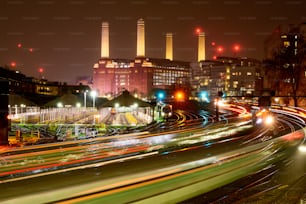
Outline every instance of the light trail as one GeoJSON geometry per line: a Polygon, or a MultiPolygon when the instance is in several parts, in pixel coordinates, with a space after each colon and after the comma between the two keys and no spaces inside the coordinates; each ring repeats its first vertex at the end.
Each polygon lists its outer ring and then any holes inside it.
{"type": "MultiPolygon", "coordinates": [[[[276,138],[262,143],[258,144],[260,146],[253,145],[247,149],[241,149],[237,152],[231,152],[220,155],[209,162],[211,162],[211,164],[198,160],[199,161],[194,161],[193,165],[198,165],[198,167],[192,167],[195,168],[202,168],[199,166],[206,166],[199,172],[207,170],[207,165],[215,165],[221,166],[229,162],[233,162],[238,165],[233,167],[233,171],[245,171],[237,167],[243,167],[234,162],[235,160],[248,155],[256,147],[261,147],[259,152],[249,155],[250,156],[261,156],[254,160],[250,160],[258,162],[258,166],[254,165],[250,165],[245,161],[246,168],[254,170],[263,166],[259,163],[262,163],[268,162],[269,164],[276,160],[280,157],[277,153],[287,146],[287,144],[294,145],[299,141],[305,137],[305,131],[301,130],[291,134],[284,136],[280,138],[276,138]]],[[[173,145],[176,145],[179,140],[193,139],[208,136],[204,135],[209,131],[202,129],[200,132],[198,128],[191,128],[187,130],[180,130],[168,132],[163,135],[157,134],[145,134],[137,136],[137,134],[130,135],[126,138],[127,144],[122,143],[122,147],[132,145],[140,141],[144,141],[148,142],[150,138],[157,137],[156,140],[158,141],[162,138],[158,138],[159,136],[163,136],[167,139],[171,139],[168,141],[174,142],[173,145]],[[171,140],[175,137],[175,141],[171,140]]],[[[149,178],[152,180],[147,183],[138,180],[141,178],[135,179],[128,179],[129,175],[127,178],[131,183],[135,182],[138,184],[130,184],[134,187],[117,191],[114,195],[114,197],[118,196],[122,192],[133,189],[137,190],[147,190],[146,185],[161,184],[167,181],[175,181],[171,179],[177,179],[181,176],[191,176],[197,173],[194,171],[190,171],[185,169],[184,172],[188,172],[191,174],[180,174],[181,169],[177,165],[172,167],[174,169],[168,171],[169,177],[156,172],[156,182],[152,181],[155,179],[149,176],[149,177],[143,176],[147,179],[149,178]],[[158,180],[157,178],[161,178],[162,177],[165,179],[158,180]]],[[[213,129],[209,133],[213,135],[215,134],[216,138],[220,138],[220,136],[224,135],[229,132],[230,127],[219,130],[213,129]]],[[[99,156],[99,146],[87,145],[85,146],[89,147],[85,151],[92,152],[91,156],[95,157],[99,156]]],[[[87,186],[87,189],[82,191],[85,194],[95,194],[96,191],[100,191],[102,188],[93,188],[92,191],[86,191],[89,189],[88,186],[84,185],[84,190],[87,186]]],[[[229,175],[234,176],[229,168],[227,172],[218,176],[222,177],[224,180],[227,174],[228,177],[229,175]]],[[[175,190],[164,194],[168,196],[179,192],[175,190]]],[[[207,181],[202,180],[198,182],[202,185],[208,185],[207,181]]],[[[118,162],[123,161],[126,159],[132,159],[128,157],[121,160],[119,159],[113,162],[118,162]]],[[[73,192],[70,187],[62,191],[69,192],[73,192]]],[[[64,196],[72,195],[70,196],[84,196],[77,194],[68,194],[64,196]]],[[[91,168],[96,166],[83,167],[85,166],[80,166],[79,169],[86,168],[91,168]]],[[[177,151],[181,151],[188,150],[188,147],[183,149],[177,149],[177,151]]],[[[191,189],[198,185],[189,184],[191,189]]],[[[139,158],[143,157],[143,155],[138,155],[134,158],[139,158]]],[[[68,171],[68,169],[63,169],[59,172],[64,172],[68,171]]],[[[185,187],[180,187],[181,189],[185,189],[190,188],[185,185],[185,187]]],[[[78,158],[74,159],[79,162],[84,162],[84,160],[77,160],[78,158]]],[[[58,196],[59,199],[65,199],[65,197],[58,196]]],[[[232,128],[234,127],[238,128],[237,122],[232,128]]],[[[118,153],[124,153],[120,151],[123,149],[118,149],[118,153]]],[[[219,182],[224,184],[225,180],[223,182],[221,178],[219,182]]],[[[124,134],[120,139],[125,140],[124,134]]],[[[157,154],[157,151],[153,151],[153,155],[157,154]]],[[[242,174],[245,175],[250,170],[248,170],[242,174]]],[[[118,187],[115,188],[121,188],[118,182],[118,187]]],[[[77,192],[80,192],[80,185],[77,192]]],[[[135,195],[132,192],[129,196],[135,195]]],[[[82,148],[79,148],[80,152],[82,152],[82,148]]],[[[15,178],[18,180],[23,178],[15,178]]],[[[135,148],[135,153],[138,152],[135,148]]],[[[180,178],[176,183],[182,179],[180,178]]],[[[99,185],[102,184],[98,181],[99,185]]],[[[47,172],[51,174],[53,172],[47,172]]],[[[53,190],[52,193],[56,193],[53,190]]],[[[152,197],[152,200],[156,199],[152,197]]],[[[150,145],[147,146],[149,149],[150,145]]],[[[195,147],[190,147],[191,149],[195,147]]],[[[142,202],[139,200],[140,204],[142,202]]],[[[130,149],[132,152],[134,151],[130,149]]],[[[217,185],[221,185],[220,183],[217,185]]],[[[59,194],[62,192],[58,192],[59,194]]],[[[226,141],[227,139],[223,140],[226,141]]],[[[156,197],[160,198],[159,196],[156,197]]]]}

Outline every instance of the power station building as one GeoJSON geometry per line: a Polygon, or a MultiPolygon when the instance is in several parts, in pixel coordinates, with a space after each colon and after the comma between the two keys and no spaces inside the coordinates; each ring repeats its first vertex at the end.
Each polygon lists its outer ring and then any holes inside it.
{"type": "Polygon", "coordinates": [[[128,91],[132,94],[142,98],[147,98],[151,96],[153,90],[158,89],[168,89],[172,86],[178,84],[182,86],[190,81],[191,73],[191,67],[189,62],[179,61],[173,60],[172,33],[166,33],[166,48],[165,59],[148,58],[145,54],[145,26],[143,18],[137,21],[137,45],[136,56],[134,60],[126,59],[112,59],[109,55],[109,25],[106,21],[102,23],[101,50],[101,57],[97,63],[93,67],[93,84],[92,88],[98,92],[99,96],[106,97],[113,97],[119,94],[124,90],[128,91]]]}
{"type": "Polygon", "coordinates": [[[205,43],[206,37],[204,32],[197,32],[198,40],[198,54],[197,62],[193,63],[173,60],[173,37],[172,33],[166,33],[165,38],[166,46],[165,59],[159,59],[146,57],[145,52],[145,25],[143,19],[137,20],[137,47],[135,59],[112,59],[109,55],[109,26],[107,22],[102,22],[101,51],[101,56],[98,63],[94,64],[93,71],[93,84],[92,88],[97,91],[100,97],[106,97],[111,98],[120,94],[126,89],[134,96],[151,99],[156,95],[155,90],[164,90],[170,92],[171,96],[175,97],[175,89],[186,91],[189,96],[196,97],[205,92],[212,98],[218,95],[218,92],[222,91],[228,96],[243,96],[252,95],[262,88],[262,84],[261,63],[255,59],[219,57],[214,60],[207,60],[206,57],[205,43]]]}

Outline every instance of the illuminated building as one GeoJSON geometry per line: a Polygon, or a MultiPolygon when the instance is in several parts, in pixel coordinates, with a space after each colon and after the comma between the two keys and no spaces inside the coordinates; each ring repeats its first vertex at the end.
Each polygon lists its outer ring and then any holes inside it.
{"type": "Polygon", "coordinates": [[[227,96],[250,96],[256,94],[256,92],[262,89],[261,63],[257,60],[246,58],[237,58],[223,57],[219,57],[215,60],[200,61],[199,64],[194,66],[192,81],[193,89],[198,93],[204,91],[208,93],[212,98],[218,96],[218,92],[220,91],[224,92],[227,96]]]}
{"type": "Polygon", "coordinates": [[[266,75],[264,83],[265,89],[272,90],[276,96],[283,97],[285,100],[285,104],[294,104],[294,96],[298,96],[298,106],[306,106],[306,100],[299,96],[305,96],[306,76],[306,70],[305,66],[306,62],[305,52],[306,26],[306,22],[298,24],[283,24],[276,27],[273,31],[266,39],[264,45],[265,51],[266,75]],[[291,102],[287,101],[291,97],[293,97],[291,102]]]}
{"type": "MultiPolygon", "coordinates": [[[[145,56],[145,26],[143,18],[137,21],[137,44],[136,57],[134,60],[126,59],[114,59],[104,56],[93,66],[93,86],[92,88],[98,92],[99,96],[108,97],[113,97],[119,95],[123,90],[127,90],[133,95],[144,98],[150,97],[151,92],[155,89],[168,89],[175,84],[185,84],[189,83],[191,67],[189,62],[185,62],[172,60],[172,35],[166,35],[166,47],[167,59],[162,59],[150,58],[145,56]]],[[[110,34],[102,29],[102,45],[101,49],[104,50],[103,46],[108,45],[108,42],[104,42],[104,36],[110,34]]]]}
{"type": "Polygon", "coordinates": [[[264,45],[265,55],[265,59],[273,59],[275,53],[279,51],[280,46],[287,47],[291,44],[289,43],[295,44],[294,40],[291,41],[288,37],[288,36],[293,35],[300,35],[300,34],[304,36],[304,39],[306,36],[306,23],[296,24],[288,24],[278,25],[273,31],[265,40],[264,45]]]}
{"type": "MultiPolygon", "coordinates": [[[[67,93],[71,93],[77,95],[81,95],[86,90],[90,90],[89,86],[83,85],[69,85],[65,83],[56,82],[52,82],[45,79],[39,79],[32,77],[28,77],[16,70],[12,70],[7,67],[5,68],[0,67],[0,80],[7,80],[9,85],[9,95],[19,95],[29,100],[38,105],[43,105],[56,97],[63,95],[67,93]]],[[[14,105],[16,104],[11,104],[14,105]]]]}

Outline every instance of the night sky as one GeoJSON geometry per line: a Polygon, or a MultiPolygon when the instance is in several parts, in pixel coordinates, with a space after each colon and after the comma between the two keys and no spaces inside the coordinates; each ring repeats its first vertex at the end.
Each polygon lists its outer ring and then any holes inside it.
{"type": "Polygon", "coordinates": [[[43,66],[45,78],[51,81],[74,83],[77,76],[91,76],[93,64],[97,62],[100,56],[101,23],[108,20],[110,27],[110,58],[125,58],[134,59],[136,55],[136,27],[137,19],[141,18],[145,19],[146,45],[146,57],[164,58],[165,48],[165,32],[173,32],[174,60],[197,61],[197,39],[194,31],[196,27],[201,27],[206,33],[206,42],[207,58],[211,60],[217,46],[224,46],[223,56],[234,56],[232,46],[238,42],[242,48],[238,55],[262,60],[264,56],[263,44],[266,37],[280,24],[298,24],[306,21],[306,5],[303,0],[284,1],[280,0],[246,0],[242,1],[230,0],[226,1],[216,0],[84,0],[0,0],[0,66],[8,65],[16,61],[16,68],[28,76],[39,77],[38,68],[43,66]],[[215,42],[215,46],[210,45],[215,42]]]}

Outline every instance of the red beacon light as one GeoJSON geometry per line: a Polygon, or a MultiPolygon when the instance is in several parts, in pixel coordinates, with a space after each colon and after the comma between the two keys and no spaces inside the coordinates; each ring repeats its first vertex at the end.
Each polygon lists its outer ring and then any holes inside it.
{"type": "Polygon", "coordinates": [[[218,52],[221,53],[225,50],[224,49],[222,46],[219,46],[217,49],[218,52]]]}
{"type": "Polygon", "coordinates": [[[12,62],[10,63],[11,67],[16,67],[16,62],[12,62]]]}
{"type": "Polygon", "coordinates": [[[233,47],[234,51],[236,51],[236,52],[240,50],[240,46],[238,45],[234,45],[234,49],[233,47]]]}
{"type": "Polygon", "coordinates": [[[202,31],[202,29],[198,27],[198,28],[195,29],[196,34],[200,34],[202,31]]]}

